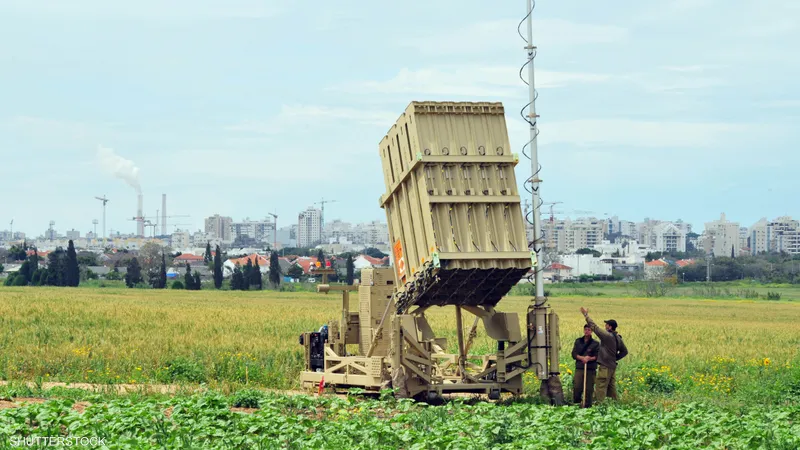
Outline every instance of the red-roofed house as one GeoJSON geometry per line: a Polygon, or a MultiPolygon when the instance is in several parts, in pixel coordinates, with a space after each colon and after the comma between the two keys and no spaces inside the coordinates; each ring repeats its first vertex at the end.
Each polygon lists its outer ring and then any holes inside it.
{"type": "Polygon", "coordinates": [[[559,263],[553,263],[546,267],[543,273],[543,278],[548,279],[554,282],[562,280],[571,276],[572,267],[559,263]]]}
{"type": "Polygon", "coordinates": [[[254,266],[258,261],[260,272],[263,274],[268,272],[269,264],[267,257],[254,253],[253,254],[239,258],[231,259],[226,260],[223,264],[223,276],[226,277],[233,273],[237,264],[241,268],[247,265],[248,261],[251,261],[254,266]]]}
{"type": "Polygon", "coordinates": [[[662,260],[653,260],[655,261],[645,262],[644,265],[644,275],[646,279],[659,280],[663,280],[666,276],[668,271],[667,267],[670,265],[668,263],[662,260]]]}
{"type": "Polygon", "coordinates": [[[316,267],[317,257],[299,257],[293,262],[298,265],[302,268],[305,275],[309,275],[313,274],[313,271],[316,267]]]}
{"type": "Polygon", "coordinates": [[[676,263],[681,268],[692,265],[696,263],[696,260],[692,259],[684,259],[680,260],[677,260],[676,263]]]}
{"type": "Polygon", "coordinates": [[[202,265],[204,262],[204,257],[196,255],[184,253],[180,255],[173,259],[173,265],[178,266],[185,266],[186,263],[189,263],[191,265],[202,265]]]}

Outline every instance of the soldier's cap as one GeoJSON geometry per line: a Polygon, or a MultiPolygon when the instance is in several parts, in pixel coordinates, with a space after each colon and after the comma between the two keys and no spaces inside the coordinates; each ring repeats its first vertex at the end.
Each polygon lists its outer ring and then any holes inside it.
{"type": "Polygon", "coordinates": [[[609,320],[605,320],[604,322],[612,326],[613,329],[616,329],[618,325],[616,321],[617,320],[611,319],[609,320]]]}

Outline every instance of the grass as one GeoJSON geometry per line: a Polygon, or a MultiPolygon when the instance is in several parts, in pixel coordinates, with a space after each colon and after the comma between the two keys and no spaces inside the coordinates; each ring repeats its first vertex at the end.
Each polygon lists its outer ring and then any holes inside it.
{"type": "MultiPolygon", "coordinates": [[[[52,381],[102,383],[203,383],[221,389],[244,385],[281,389],[298,389],[298,373],[302,368],[302,347],[297,343],[300,332],[316,329],[339,315],[340,296],[301,292],[235,292],[163,290],[133,290],[122,288],[4,288],[0,289],[0,379],[15,381],[52,381]]],[[[799,304],[783,301],[660,299],[563,296],[552,297],[551,304],[560,317],[562,370],[566,387],[570,386],[573,363],[569,354],[573,340],[582,334],[583,319],[578,309],[585,305],[597,322],[614,317],[631,353],[619,367],[620,386],[629,401],[639,401],[671,389],[660,385],[671,377],[679,379],[680,388],[667,392],[674,398],[699,396],[729,402],[772,396],[759,390],[767,379],[777,382],[796,368],[800,343],[799,304]],[[732,388],[715,391],[708,386],[721,383],[732,388]],[[644,372],[667,366],[670,374],[644,372]],[[715,374],[730,378],[711,378],[715,374]]],[[[452,308],[432,310],[428,316],[434,331],[446,338],[451,352],[457,344],[452,308]]],[[[500,310],[520,312],[520,322],[529,301],[526,297],[509,297],[500,302],[500,310]]],[[[494,347],[481,330],[473,348],[475,353],[490,353],[494,347]]]]}
{"type": "MultiPolygon", "coordinates": [[[[666,297],[671,298],[702,299],[716,298],[749,299],[755,294],[764,299],[768,293],[773,292],[781,295],[781,301],[800,301],[800,285],[782,284],[765,284],[748,281],[738,281],[736,282],[714,282],[710,284],[702,283],[681,283],[672,286],[666,297]]],[[[549,292],[551,297],[567,297],[571,296],[586,297],[603,297],[634,298],[643,296],[635,282],[628,283],[614,282],[592,282],[590,283],[563,283],[547,284],[544,289],[549,292]]],[[[525,286],[520,286],[511,292],[518,294],[524,294],[525,286]]]]}

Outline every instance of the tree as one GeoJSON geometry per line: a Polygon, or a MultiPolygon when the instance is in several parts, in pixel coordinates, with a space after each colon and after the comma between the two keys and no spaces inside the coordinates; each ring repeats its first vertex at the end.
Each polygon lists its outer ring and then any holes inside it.
{"type": "Polygon", "coordinates": [[[375,258],[382,259],[387,256],[387,255],[382,252],[376,248],[371,247],[369,248],[364,249],[363,253],[368,256],[375,258]]]}
{"type": "Polygon", "coordinates": [[[125,282],[127,287],[132,288],[138,283],[144,282],[141,273],[141,268],[139,264],[138,259],[135,257],[128,261],[127,270],[125,276],[125,282]]]}
{"type": "Polygon", "coordinates": [[[293,264],[288,270],[286,275],[294,279],[300,279],[304,274],[303,270],[299,265],[295,264],[293,264]]]}
{"type": "MultiPolygon", "coordinates": [[[[162,261],[166,259],[165,254],[170,254],[172,251],[170,247],[163,247],[155,242],[146,242],[138,252],[139,263],[143,271],[148,274],[152,272],[158,274],[162,261]]],[[[172,265],[172,259],[171,257],[166,260],[167,265],[172,265]]]]}
{"type": "Polygon", "coordinates": [[[201,278],[199,272],[195,270],[193,279],[194,289],[195,290],[200,290],[202,289],[202,285],[201,278]]]}
{"type": "Polygon", "coordinates": [[[207,245],[206,250],[204,256],[204,263],[208,264],[208,263],[212,261],[212,254],[210,244],[210,242],[207,242],[207,245]]]}
{"type": "Polygon", "coordinates": [[[734,246],[732,244],[731,251],[731,258],[735,258],[734,246]]]}
{"type": "Polygon", "coordinates": [[[165,254],[162,252],[161,266],[159,276],[160,288],[164,289],[165,288],[167,287],[167,283],[166,264],[165,254]]]}
{"type": "Polygon", "coordinates": [[[216,252],[214,258],[214,265],[213,272],[215,288],[220,290],[222,286],[223,276],[222,272],[221,251],[219,245],[216,245],[216,252]]]}
{"type": "Polygon", "coordinates": [[[251,259],[248,258],[247,262],[243,269],[243,285],[249,287],[252,283],[252,274],[254,267],[251,259]]]}
{"type": "Polygon", "coordinates": [[[65,263],[65,286],[77,287],[80,282],[80,271],[76,251],[74,245],[73,240],[69,240],[65,263]]]}
{"type": "Polygon", "coordinates": [[[272,251],[270,257],[269,279],[274,288],[276,288],[279,286],[281,277],[281,270],[278,255],[276,251],[272,251]]]}
{"type": "Polygon", "coordinates": [[[194,284],[191,272],[191,268],[188,262],[186,264],[186,272],[184,276],[184,281],[185,289],[189,290],[193,290],[194,286],[194,284]]]}
{"type": "Polygon", "coordinates": [[[348,255],[346,262],[346,284],[348,285],[352,285],[354,281],[354,265],[353,260],[351,255],[348,255]]]}
{"type": "Polygon", "coordinates": [[[62,247],[58,247],[56,250],[48,254],[48,262],[46,282],[41,283],[52,286],[66,286],[67,280],[68,279],[67,260],[66,255],[62,247]]]}
{"type": "Polygon", "coordinates": [[[255,264],[250,275],[250,284],[260,290],[262,289],[262,275],[260,270],[260,266],[257,258],[255,258],[255,264]]]}
{"type": "Polygon", "coordinates": [[[579,249],[574,253],[580,255],[588,254],[592,255],[596,257],[600,257],[602,255],[601,252],[592,249],[586,248],[581,248],[583,249],[579,249]]]}
{"type": "Polygon", "coordinates": [[[246,285],[243,274],[238,264],[237,264],[231,277],[231,290],[246,290],[246,285]]]}

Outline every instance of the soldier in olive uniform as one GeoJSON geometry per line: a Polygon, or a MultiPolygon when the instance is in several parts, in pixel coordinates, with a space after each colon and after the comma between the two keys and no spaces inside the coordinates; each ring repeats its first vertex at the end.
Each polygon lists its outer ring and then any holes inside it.
{"type": "Polygon", "coordinates": [[[597,362],[599,366],[596,377],[596,385],[595,389],[597,402],[603,401],[607,396],[615,400],[618,399],[616,388],[616,378],[615,374],[617,366],[617,361],[625,357],[629,353],[620,335],[615,331],[618,325],[616,321],[612,319],[605,321],[605,329],[601,329],[588,315],[588,310],[581,306],[581,312],[584,316],[587,323],[600,340],[600,348],[598,353],[597,362]]]}
{"type": "Polygon", "coordinates": [[[572,351],[572,356],[576,363],[573,381],[573,402],[577,404],[581,403],[581,399],[584,394],[584,383],[586,387],[584,407],[591,407],[597,366],[597,357],[600,345],[598,341],[592,338],[592,329],[587,323],[584,327],[584,335],[576,339],[572,351]]]}

